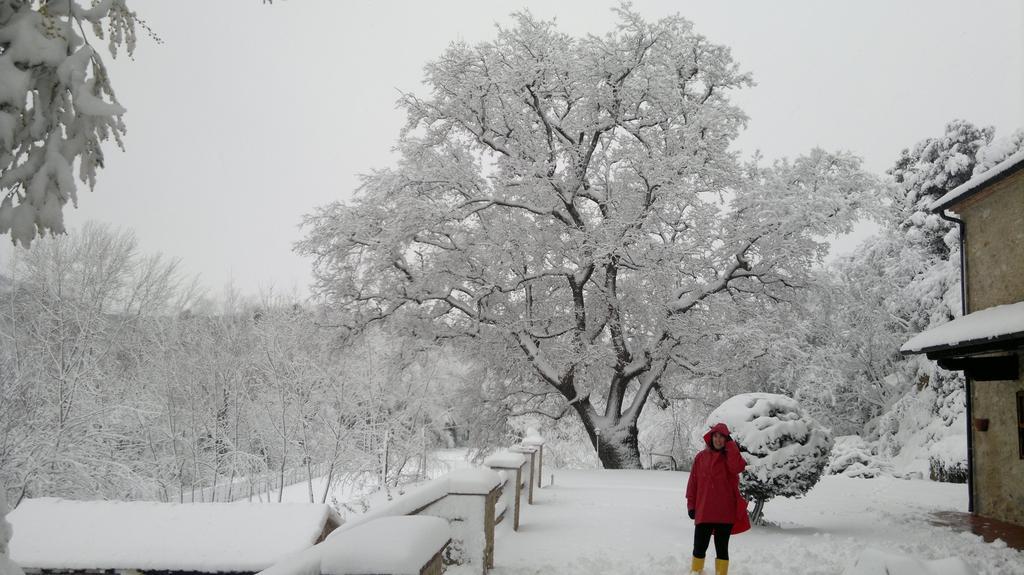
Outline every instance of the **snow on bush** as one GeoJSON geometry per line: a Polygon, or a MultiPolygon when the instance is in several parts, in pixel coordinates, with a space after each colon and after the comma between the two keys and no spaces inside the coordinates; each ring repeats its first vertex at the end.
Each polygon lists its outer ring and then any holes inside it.
{"type": "Polygon", "coordinates": [[[6,519],[6,515],[9,510],[4,493],[4,489],[0,489],[0,575],[24,575],[23,571],[8,557],[9,547],[9,542],[12,536],[13,529],[11,525],[6,519]]]}
{"type": "Polygon", "coordinates": [[[824,472],[829,475],[842,475],[855,478],[872,478],[889,474],[891,470],[891,464],[883,458],[876,455],[873,449],[862,437],[855,435],[836,437],[829,460],[824,472]]]}
{"type": "MultiPolygon", "coordinates": [[[[927,477],[936,481],[965,482],[967,453],[965,395],[962,379],[936,376],[930,378],[922,388],[913,390],[894,404],[890,410],[866,425],[867,439],[876,443],[876,452],[892,460],[894,474],[906,477],[927,477]]],[[[920,372],[930,368],[934,372],[939,371],[936,365],[919,355],[916,361],[931,364],[920,366],[920,372]]]]}
{"type": "Polygon", "coordinates": [[[721,421],[728,426],[748,465],[741,477],[740,487],[743,497],[757,501],[752,520],[758,520],[764,502],[776,496],[797,497],[804,495],[818,482],[826,465],[833,442],[830,431],[822,427],[802,410],[795,399],[783,395],[764,393],[749,393],[731,397],[709,414],[706,421],[709,427],[721,421]]]}

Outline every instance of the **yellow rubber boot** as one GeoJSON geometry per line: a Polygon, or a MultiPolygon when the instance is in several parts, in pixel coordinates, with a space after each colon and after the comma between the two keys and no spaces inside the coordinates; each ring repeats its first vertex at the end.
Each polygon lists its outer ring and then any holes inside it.
{"type": "Polygon", "coordinates": [[[692,564],[691,569],[692,573],[702,573],[703,571],[705,560],[704,558],[692,557],[692,564]]]}
{"type": "Polygon", "coordinates": [[[715,575],[728,575],[728,567],[729,561],[721,559],[716,559],[715,566],[715,575]]]}

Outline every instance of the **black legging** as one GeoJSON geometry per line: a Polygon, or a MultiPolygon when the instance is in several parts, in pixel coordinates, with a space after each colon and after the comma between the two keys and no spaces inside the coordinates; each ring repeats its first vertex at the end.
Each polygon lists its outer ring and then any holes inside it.
{"type": "Polygon", "coordinates": [[[728,560],[728,544],[733,524],[705,523],[695,525],[694,543],[693,556],[697,558],[705,558],[707,550],[713,533],[715,545],[716,557],[723,560],[728,560]]]}

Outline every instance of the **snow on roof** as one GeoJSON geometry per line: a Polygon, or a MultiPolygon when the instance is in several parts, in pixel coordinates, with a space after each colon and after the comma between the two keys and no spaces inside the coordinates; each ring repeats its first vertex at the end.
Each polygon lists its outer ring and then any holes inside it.
{"type": "Polygon", "coordinates": [[[328,519],[340,522],[338,515],[327,505],[287,503],[183,503],[92,501],[74,501],[51,498],[26,499],[7,517],[15,531],[10,546],[10,557],[25,568],[82,570],[91,569],[127,569],[213,572],[253,572],[265,569],[283,557],[310,547],[318,540],[328,519]]]}
{"type": "Polygon", "coordinates": [[[919,353],[941,348],[955,347],[961,344],[980,343],[996,338],[1020,333],[1024,333],[1024,301],[1012,304],[1000,305],[971,313],[919,334],[908,341],[900,348],[903,353],[919,353]]]}
{"type": "Polygon", "coordinates": [[[1024,149],[1011,155],[995,166],[973,177],[968,181],[947,193],[934,202],[930,207],[931,212],[943,209],[985,184],[999,176],[1016,168],[1024,165],[1024,149]]]}
{"type": "Polygon", "coordinates": [[[418,575],[421,569],[442,547],[451,537],[448,521],[439,517],[425,516],[401,516],[380,518],[363,524],[322,544],[320,572],[324,575],[342,575],[356,573],[386,573],[396,575],[418,575]]]}

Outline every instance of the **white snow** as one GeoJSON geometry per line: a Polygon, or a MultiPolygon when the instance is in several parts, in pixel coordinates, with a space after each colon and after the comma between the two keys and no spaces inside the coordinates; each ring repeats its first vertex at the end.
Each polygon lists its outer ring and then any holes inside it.
{"type": "Polygon", "coordinates": [[[522,441],[523,445],[528,445],[537,446],[544,445],[546,441],[536,428],[527,428],[527,432],[525,436],[522,441]]]}
{"type": "Polygon", "coordinates": [[[977,342],[1011,334],[1024,332],[1024,301],[1011,304],[1007,304],[976,311],[919,334],[908,341],[900,348],[904,352],[920,352],[939,347],[945,347],[967,342],[977,342]]]}
{"type": "Polygon", "coordinates": [[[369,510],[365,513],[348,518],[346,523],[332,533],[329,538],[339,536],[343,532],[363,523],[383,517],[402,516],[408,515],[433,503],[447,496],[449,492],[449,485],[447,477],[442,477],[406,488],[391,500],[387,500],[385,492],[381,491],[370,495],[368,501],[370,506],[369,510]]]}
{"type": "MultiPolygon", "coordinates": [[[[966,485],[890,478],[858,479],[827,475],[802,499],[777,499],[765,508],[765,517],[770,524],[733,537],[730,546],[730,575],[837,575],[854,565],[867,546],[892,555],[910,556],[924,562],[960,558],[980,575],[1024,575],[1024,555],[1001,542],[985,543],[979,536],[928,523],[933,511],[967,511],[966,485]]],[[[519,532],[513,532],[509,521],[497,526],[494,575],[531,575],[553,573],[564,575],[675,575],[689,572],[694,523],[686,517],[685,496],[687,473],[666,471],[558,470],[555,484],[536,491],[537,505],[525,507],[519,532]]]]}
{"type": "Polygon", "coordinates": [[[27,569],[125,569],[215,572],[220,571],[259,571],[292,553],[311,547],[322,533],[326,520],[338,517],[328,505],[309,504],[192,503],[188,504],[145,502],[74,501],[51,498],[26,499],[7,517],[15,529],[10,548],[12,559],[27,569]]]}
{"type": "Polygon", "coordinates": [[[426,507],[451,494],[485,495],[503,482],[497,471],[485,468],[464,468],[453,470],[438,478],[418,484],[404,487],[399,491],[392,491],[389,498],[388,492],[380,491],[370,494],[366,499],[370,509],[362,514],[348,516],[345,523],[328,537],[334,537],[356,526],[381,517],[405,516],[426,507]]]}
{"type": "Polygon", "coordinates": [[[875,549],[869,548],[857,559],[854,565],[843,571],[843,575],[889,575],[893,574],[906,575],[976,575],[976,571],[972,569],[961,559],[957,557],[930,561],[923,561],[908,555],[889,553],[875,549]]]}
{"type": "Polygon", "coordinates": [[[513,469],[518,468],[526,463],[526,457],[520,453],[504,450],[491,455],[485,458],[483,462],[485,466],[493,468],[508,468],[513,469]]]}
{"type": "Polygon", "coordinates": [[[488,468],[468,468],[453,470],[446,475],[449,487],[449,493],[485,495],[502,483],[501,478],[496,471],[488,468]]]}
{"type": "Polygon", "coordinates": [[[418,575],[421,569],[442,547],[450,538],[448,522],[442,518],[423,516],[381,518],[361,525],[325,543],[321,552],[320,572],[324,575],[340,575],[374,573],[386,573],[394,575],[418,575]]]}
{"type": "Polygon", "coordinates": [[[931,204],[930,209],[934,210],[953,202],[962,196],[981,186],[1020,163],[1024,161],[1024,148],[1009,156],[993,167],[976,175],[966,182],[950,191],[931,204]]]}

